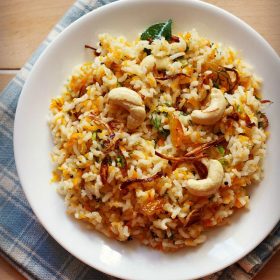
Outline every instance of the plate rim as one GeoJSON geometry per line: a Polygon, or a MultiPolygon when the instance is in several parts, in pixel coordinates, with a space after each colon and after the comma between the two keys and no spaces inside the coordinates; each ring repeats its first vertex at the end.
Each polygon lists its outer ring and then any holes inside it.
{"type": "MultiPolygon", "coordinates": [[[[275,58],[280,68],[280,59],[277,53],[273,48],[259,33],[243,20],[231,13],[219,7],[209,3],[201,1],[193,0],[183,1],[185,0],[119,0],[97,8],[81,17],[69,25],[61,32],[56,37],[46,48],[36,61],[31,70],[26,81],[25,82],[19,97],[14,120],[13,141],[13,145],[15,162],[21,186],[28,201],[29,205],[40,223],[49,234],[68,252],[81,261],[89,266],[102,272],[116,277],[130,279],[135,279],[122,274],[118,274],[116,270],[111,270],[106,265],[100,266],[95,266],[89,261],[81,256],[70,248],[58,237],[55,234],[45,221],[41,219],[40,214],[31,202],[32,200],[27,190],[28,188],[27,184],[23,182],[22,175],[23,170],[19,163],[19,147],[18,143],[20,142],[19,137],[19,117],[21,108],[24,101],[24,97],[28,94],[28,85],[33,75],[48,51],[61,38],[75,26],[86,20],[88,17],[92,17],[99,13],[102,10],[107,10],[114,6],[122,5],[126,5],[126,3],[139,3],[143,4],[153,2],[164,2],[168,3],[181,2],[188,2],[193,5],[208,8],[225,15],[231,20],[245,28],[248,32],[265,46],[275,58]]],[[[199,274],[195,279],[209,275],[221,270],[231,265],[241,259],[259,245],[268,235],[273,229],[279,221],[280,217],[280,212],[279,217],[275,222],[272,227],[267,228],[261,239],[254,242],[245,250],[235,258],[225,263],[217,269],[208,269],[209,273],[199,274]]]]}

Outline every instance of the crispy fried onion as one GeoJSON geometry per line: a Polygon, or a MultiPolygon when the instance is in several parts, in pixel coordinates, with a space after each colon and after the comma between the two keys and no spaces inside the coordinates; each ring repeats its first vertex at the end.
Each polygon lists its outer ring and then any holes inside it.
{"type": "Polygon", "coordinates": [[[204,151],[225,141],[224,135],[218,138],[219,139],[213,140],[211,141],[203,144],[195,148],[191,151],[185,154],[184,156],[192,156],[198,154],[199,154],[204,151]]]}
{"type": "Polygon", "coordinates": [[[265,129],[269,126],[269,122],[267,116],[263,113],[260,114],[259,127],[260,127],[264,129],[265,129]]]}
{"type": "Polygon", "coordinates": [[[140,210],[139,208],[140,213],[144,214],[146,216],[151,216],[155,214],[157,214],[163,211],[163,205],[165,204],[165,200],[163,199],[158,199],[156,200],[147,202],[147,203],[142,204],[140,210]]]}
{"type": "Polygon", "coordinates": [[[88,86],[84,85],[80,88],[78,95],[78,97],[79,97],[83,96],[86,92],[87,87],[88,86]]]}
{"type": "Polygon", "coordinates": [[[115,146],[117,139],[115,138],[115,134],[109,125],[101,120],[100,118],[93,114],[90,114],[89,117],[91,117],[95,123],[101,126],[102,126],[108,131],[109,135],[109,139],[104,143],[105,145],[105,151],[103,152],[108,152],[112,150],[115,146]]]}
{"type": "Polygon", "coordinates": [[[191,151],[180,157],[176,157],[164,155],[155,150],[155,153],[156,155],[167,160],[179,162],[186,161],[196,161],[207,156],[207,155],[203,153],[203,152],[212,147],[217,145],[225,140],[224,136],[221,136],[221,137],[215,140],[213,140],[207,143],[205,143],[195,148],[191,151]]]}
{"type": "Polygon", "coordinates": [[[164,159],[177,162],[188,161],[195,161],[202,158],[206,157],[206,155],[202,153],[200,154],[198,154],[194,156],[185,156],[179,157],[169,156],[162,154],[157,151],[155,151],[155,154],[160,157],[164,159]]]}
{"type": "Polygon", "coordinates": [[[193,164],[197,172],[200,177],[200,179],[204,179],[206,178],[208,174],[208,170],[206,166],[200,161],[194,161],[193,164]]]}
{"type": "Polygon", "coordinates": [[[239,121],[239,114],[235,112],[233,113],[232,114],[227,116],[228,119],[231,119],[235,121],[239,121]]]}
{"type": "Polygon", "coordinates": [[[188,226],[198,221],[200,217],[200,209],[194,209],[190,211],[190,212],[184,220],[181,219],[181,223],[182,222],[184,226],[188,226]]]}
{"type": "Polygon", "coordinates": [[[172,75],[165,75],[167,74],[160,72],[163,74],[160,76],[155,77],[156,80],[162,80],[175,79],[179,77],[179,78],[190,77],[189,75],[183,73],[179,73],[172,75]]]}
{"type": "Polygon", "coordinates": [[[251,119],[250,118],[246,113],[245,118],[246,127],[251,128],[256,125],[254,124],[256,123],[251,122],[251,119]]]}
{"type": "Polygon", "coordinates": [[[172,35],[170,41],[171,43],[176,42],[180,42],[180,38],[178,36],[172,35]]]}
{"type": "Polygon", "coordinates": [[[270,103],[268,104],[272,104],[274,102],[270,100],[261,100],[260,102],[263,104],[270,103]]]}
{"type": "Polygon", "coordinates": [[[110,158],[107,154],[103,160],[102,159],[100,170],[100,174],[101,180],[103,184],[103,185],[107,185],[108,183],[107,179],[108,177],[108,170],[110,159],[110,158]]]}
{"type": "MultiPolygon", "coordinates": [[[[116,158],[121,160],[117,161],[117,166],[120,170],[122,174],[123,177],[127,177],[127,163],[122,151],[119,145],[121,140],[120,139],[116,141],[115,145],[116,149],[115,148],[116,158]]],[[[104,185],[108,184],[108,181],[107,181],[109,173],[108,174],[109,165],[111,161],[111,157],[107,154],[103,160],[102,160],[100,168],[100,172],[101,180],[103,184],[104,185]]]]}
{"type": "Polygon", "coordinates": [[[218,67],[218,70],[210,69],[213,72],[204,78],[203,83],[209,83],[209,79],[211,79],[215,87],[216,86],[217,86],[225,88],[226,92],[232,94],[233,92],[236,88],[240,80],[239,74],[237,70],[234,68],[222,67],[218,67]]]}
{"type": "Polygon", "coordinates": [[[97,52],[97,49],[89,45],[85,44],[84,46],[85,48],[93,50],[94,55],[96,56],[100,56],[100,52],[97,52]]]}
{"type": "Polygon", "coordinates": [[[120,187],[121,191],[122,190],[126,188],[132,184],[137,183],[146,183],[151,182],[164,176],[165,175],[161,172],[159,172],[153,175],[153,176],[142,179],[129,179],[122,183],[120,187]]]}

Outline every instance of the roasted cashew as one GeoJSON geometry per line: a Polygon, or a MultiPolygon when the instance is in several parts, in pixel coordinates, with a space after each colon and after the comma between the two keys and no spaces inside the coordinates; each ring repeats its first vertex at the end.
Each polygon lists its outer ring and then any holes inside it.
{"type": "Polygon", "coordinates": [[[169,56],[161,57],[155,57],[152,55],[148,55],[141,61],[140,66],[145,67],[147,71],[152,71],[153,68],[156,64],[157,70],[167,70],[169,66],[172,62],[169,56]]]}
{"type": "Polygon", "coordinates": [[[144,67],[148,70],[146,71],[151,71],[156,64],[157,69],[160,70],[166,70],[170,64],[171,62],[170,58],[168,56],[160,58],[156,58],[152,55],[148,55],[141,61],[140,66],[144,67]]]}
{"type": "Polygon", "coordinates": [[[156,60],[154,56],[153,55],[149,55],[147,56],[141,61],[140,66],[145,67],[147,71],[151,71],[153,68],[156,62],[156,60]]]}
{"type": "Polygon", "coordinates": [[[114,105],[117,105],[121,107],[129,112],[129,116],[127,118],[127,125],[128,129],[132,130],[136,128],[141,125],[141,124],[144,120],[146,116],[145,107],[143,102],[140,96],[134,91],[128,88],[124,87],[119,87],[111,90],[108,94],[108,102],[114,105]]]}
{"type": "Polygon", "coordinates": [[[215,193],[219,188],[223,182],[224,172],[222,164],[217,160],[212,160],[212,159],[207,162],[206,161],[202,162],[207,166],[208,170],[208,174],[207,178],[199,180],[194,179],[190,179],[187,181],[187,185],[186,187],[191,194],[198,196],[208,196],[215,193]]]}
{"type": "Polygon", "coordinates": [[[214,87],[211,91],[210,98],[210,103],[208,107],[202,110],[195,110],[191,113],[192,121],[197,124],[206,125],[212,125],[222,118],[224,112],[227,104],[226,100],[223,94],[219,89],[215,88],[214,87]]]}
{"type": "Polygon", "coordinates": [[[170,57],[166,56],[167,57],[160,58],[156,58],[156,66],[158,70],[167,70],[169,65],[171,64],[171,60],[170,57]]]}

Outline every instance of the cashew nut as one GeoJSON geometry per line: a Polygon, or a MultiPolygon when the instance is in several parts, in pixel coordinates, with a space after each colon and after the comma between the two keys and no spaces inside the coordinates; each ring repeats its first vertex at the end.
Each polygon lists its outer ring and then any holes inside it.
{"type": "Polygon", "coordinates": [[[161,58],[156,58],[156,66],[158,70],[165,70],[169,68],[167,67],[171,64],[171,60],[170,57],[165,57],[161,58]]]}
{"type": "Polygon", "coordinates": [[[145,67],[147,71],[151,71],[153,68],[155,64],[158,70],[167,70],[169,65],[172,63],[170,57],[167,56],[163,57],[156,57],[156,58],[152,55],[148,55],[141,61],[140,66],[145,67]]]}
{"type": "Polygon", "coordinates": [[[147,56],[142,60],[140,64],[141,66],[146,68],[147,71],[151,71],[153,68],[156,62],[156,60],[154,56],[153,55],[149,55],[147,56]]]}
{"type": "Polygon", "coordinates": [[[208,170],[208,174],[207,178],[199,180],[194,179],[190,179],[187,181],[187,185],[186,187],[191,194],[198,196],[207,196],[213,194],[218,190],[222,183],[223,182],[224,172],[223,168],[221,164],[218,160],[212,160],[212,159],[207,162],[202,162],[207,166],[208,170]]]}
{"type": "Polygon", "coordinates": [[[153,68],[155,64],[157,68],[159,70],[166,70],[170,64],[171,63],[171,59],[168,57],[156,58],[152,55],[148,55],[150,56],[146,56],[141,62],[140,65],[146,68],[148,70],[146,71],[151,71],[153,68]]]}
{"type": "Polygon", "coordinates": [[[218,120],[222,118],[224,112],[227,104],[226,100],[223,94],[219,89],[215,88],[214,87],[211,91],[210,98],[210,103],[208,107],[202,110],[195,110],[191,113],[192,121],[197,124],[206,125],[211,125],[215,124],[218,120]]]}
{"type": "Polygon", "coordinates": [[[121,107],[129,112],[129,116],[127,118],[127,125],[128,129],[132,130],[136,128],[141,125],[141,124],[145,119],[146,115],[145,108],[144,104],[140,96],[134,91],[128,88],[124,87],[119,87],[111,90],[108,94],[108,102],[114,105],[117,105],[121,107]]]}

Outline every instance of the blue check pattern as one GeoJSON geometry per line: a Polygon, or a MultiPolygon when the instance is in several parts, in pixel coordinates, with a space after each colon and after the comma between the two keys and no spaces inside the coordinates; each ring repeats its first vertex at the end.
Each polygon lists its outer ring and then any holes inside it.
{"type": "MultiPolygon", "coordinates": [[[[13,130],[14,118],[18,99],[24,84],[34,64],[45,49],[60,32],[70,24],[85,14],[101,6],[115,1],[112,0],[77,0],[54,28],[14,79],[9,83],[0,96],[0,254],[28,279],[63,279],[67,280],[78,279],[99,279],[103,280],[116,278],[104,274],[86,265],[74,257],[60,246],[45,230],[39,222],[30,207],[26,199],[20,184],[15,165],[13,150],[13,130]]],[[[211,280],[227,280],[252,279],[261,269],[271,257],[280,247],[280,222],[272,232],[261,244],[245,257],[238,262],[223,270],[214,274],[204,278],[211,280]]]]}

